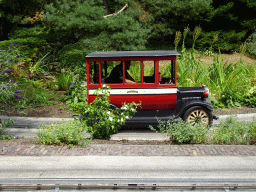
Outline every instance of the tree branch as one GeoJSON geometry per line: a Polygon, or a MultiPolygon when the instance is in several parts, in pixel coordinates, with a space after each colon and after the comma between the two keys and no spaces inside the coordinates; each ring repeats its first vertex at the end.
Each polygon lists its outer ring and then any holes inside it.
{"type": "Polygon", "coordinates": [[[128,7],[128,4],[126,4],[123,8],[116,13],[110,14],[103,17],[106,18],[107,18],[107,17],[115,15],[121,12],[126,8],[128,7]]]}

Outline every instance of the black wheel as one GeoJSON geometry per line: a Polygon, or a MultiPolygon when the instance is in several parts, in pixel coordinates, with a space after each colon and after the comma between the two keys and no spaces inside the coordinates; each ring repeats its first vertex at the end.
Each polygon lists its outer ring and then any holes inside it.
{"type": "Polygon", "coordinates": [[[210,111],[207,109],[203,107],[199,106],[195,106],[190,108],[184,113],[183,118],[183,120],[188,123],[191,123],[193,125],[197,124],[201,122],[206,126],[204,127],[211,126],[213,121],[213,117],[210,111]]]}

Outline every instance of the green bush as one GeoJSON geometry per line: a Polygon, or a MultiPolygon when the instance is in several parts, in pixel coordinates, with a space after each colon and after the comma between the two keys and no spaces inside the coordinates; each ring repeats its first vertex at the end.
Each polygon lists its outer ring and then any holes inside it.
{"type": "Polygon", "coordinates": [[[70,104],[69,107],[70,110],[76,111],[78,110],[78,106],[82,101],[82,103],[86,101],[87,96],[86,92],[86,88],[82,87],[82,83],[84,82],[77,80],[79,79],[75,78],[74,86],[71,86],[67,92],[68,93],[63,99],[62,97],[62,101],[64,101],[68,104],[70,104]]]}
{"type": "Polygon", "coordinates": [[[18,94],[24,98],[22,99],[18,99],[6,100],[8,104],[10,104],[14,105],[18,107],[21,105],[23,106],[28,105],[39,105],[43,103],[50,105],[54,104],[53,99],[57,99],[58,98],[58,94],[56,92],[47,90],[42,88],[34,87],[35,85],[39,85],[37,82],[31,83],[31,81],[27,81],[29,82],[25,82],[21,85],[11,86],[13,87],[8,88],[8,91],[13,92],[16,90],[22,90],[22,92],[18,94]]]}
{"type": "MultiPolygon", "coordinates": [[[[203,50],[208,49],[211,45],[213,40],[213,36],[218,33],[219,33],[218,38],[212,46],[212,48],[216,51],[226,52],[229,53],[233,51],[238,51],[241,44],[241,40],[245,37],[246,33],[245,31],[239,32],[234,31],[236,30],[230,31],[225,32],[227,31],[218,30],[220,31],[202,32],[198,39],[196,43],[196,48],[203,50]]],[[[193,42],[192,38],[188,38],[188,40],[187,44],[190,46],[191,46],[193,42]]],[[[192,36],[192,32],[189,32],[189,35],[192,36]]]]}
{"type": "Polygon", "coordinates": [[[109,102],[109,94],[108,87],[105,87],[97,89],[96,94],[96,99],[90,104],[87,103],[87,101],[81,102],[77,102],[76,98],[74,102],[70,104],[71,107],[75,107],[78,113],[82,116],[83,120],[88,127],[88,131],[93,135],[93,138],[102,139],[109,139],[112,134],[117,133],[121,126],[125,124],[125,120],[132,117],[136,113],[136,109],[133,108],[136,107],[140,104],[131,103],[129,104],[123,104],[122,108],[111,108],[109,102]]]}
{"type": "Polygon", "coordinates": [[[32,37],[38,37],[43,35],[42,30],[43,29],[39,26],[36,26],[28,28],[24,27],[19,27],[15,28],[9,33],[8,34],[8,38],[11,39],[25,38],[32,37]]]}
{"type": "MultiPolygon", "coordinates": [[[[203,63],[195,57],[193,51],[189,50],[182,50],[180,55],[177,59],[177,82],[178,86],[185,87],[193,87],[197,86],[204,85],[208,86],[210,93],[212,97],[211,100],[212,104],[216,107],[224,107],[237,106],[244,105],[252,107],[256,105],[255,100],[253,95],[248,95],[249,91],[252,87],[252,82],[255,78],[256,67],[252,64],[245,64],[241,61],[236,63],[224,63],[221,54],[214,56],[214,60],[212,65],[207,65],[203,63]]],[[[165,72],[171,73],[170,68],[171,67],[167,66],[165,72]]]]}
{"type": "Polygon", "coordinates": [[[250,54],[256,56],[256,32],[253,33],[246,39],[245,44],[246,42],[247,52],[250,54]]]}
{"type": "Polygon", "coordinates": [[[78,42],[74,44],[69,44],[64,46],[61,50],[59,54],[60,54],[59,58],[61,63],[62,63],[62,67],[68,67],[72,70],[76,69],[78,72],[77,68],[82,68],[84,63],[86,62],[85,55],[85,54],[83,51],[83,46],[81,42],[78,42]]]}
{"type": "MultiPolygon", "coordinates": [[[[161,133],[166,133],[168,137],[169,135],[171,139],[171,140],[178,143],[203,143],[206,141],[208,128],[204,128],[204,126],[200,124],[193,125],[185,122],[179,118],[180,119],[174,120],[170,120],[166,122],[158,121],[159,122],[158,129],[159,127],[161,133]]],[[[150,129],[155,130],[151,125],[150,128],[150,129]]]]}
{"type": "MultiPolygon", "coordinates": [[[[33,56],[37,56],[37,57],[41,56],[40,49],[42,47],[47,45],[47,44],[46,40],[40,38],[34,37],[29,37],[25,38],[21,38],[15,39],[21,48],[20,50],[24,51],[23,58],[22,60],[29,59],[27,58],[32,58],[33,56]]],[[[9,44],[13,42],[13,40],[6,40],[4,41],[0,41],[0,48],[7,49],[9,44]]]]}
{"type": "Polygon", "coordinates": [[[249,131],[248,133],[250,136],[250,141],[251,143],[249,144],[255,144],[256,142],[256,125],[255,121],[251,123],[250,123],[248,127],[249,131]]]}
{"type": "Polygon", "coordinates": [[[59,90],[63,90],[65,91],[69,89],[69,84],[71,81],[72,83],[74,79],[72,74],[70,70],[69,70],[65,72],[61,72],[59,76],[57,78],[57,82],[58,88],[59,90]]]}
{"type": "Polygon", "coordinates": [[[56,123],[49,125],[42,124],[41,126],[42,126],[37,133],[37,137],[39,141],[39,144],[47,144],[51,145],[54,144],[58,144],[58,145],[62,143],[67,144],[71,144],[83,146],[87,145],[90,140],[90,138],[86,133],[86,125],[82,122],[78,120],[73,120],[75,121],[70,121],[58,124],[56,123]]]}
{"type": "MultiPolygon", "coordinates": [[[[166,122],[159,121],[158,127],[161,133],[166,134],[170,137],[171,141],[179,143],[193,143],[216,144],[238,144],[236,145],[243,144],[254,144],[256,141],[256,121],[245,123],[247,122],[239,121],[231,116],[224,120],[222,120],[218,126],[213,126],[209,129],[204,127],[199,124],[193,126],[190,124],[186,123],[180,119],[173,120],[173,118],[166,122]]],[[[150,129],[157,131],[151,125],[150,129]]]]}
{"type": "Polygon", "coordinates": [[[251,107],[256,107],[256,86],[253,87],[246,92],[242,98],[240,97],[241,102],[240,100],[240,102],[244,105],[251,107]]]}
{"type": "Polygon", "coordinates": [[[12,136],[7,132],[6,133],[5,129],[7,125],[12,125],[16,122],[12,119],[7,119],[3,121],[2,122],[0,118],[0,140],[12,139],[14,137],[12,136]]]}
{"type": "Polygon", "coordinates": [[[228,117],[225,121],[221,121],[219,125],[210,129],[212,132],[209,136],[209,142],[213,144],[249,144],[250,138],[251,140],[250,128],[253,124],[255,128],[255,126],[256,122],[251,123],[247,123],[240,121],[237,120],[233,117],[228,117]]]}
{"type": "Polygon", "coordinates": [[[14,99],[14,94],[15,96],[14,90],[11,88],[8,87],[12,86],[14,87],[12,88],[16,88],[18,86],[15,82],[14,84],[12,83],[6,83],[0,82],[0,103],[2,104],[6,104],[10,101],[14,99]]]}

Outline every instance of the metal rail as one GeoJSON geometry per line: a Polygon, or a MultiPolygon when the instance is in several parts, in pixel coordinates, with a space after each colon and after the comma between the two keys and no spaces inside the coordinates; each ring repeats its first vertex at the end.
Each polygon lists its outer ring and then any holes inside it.
{"type": "Polygon", "coordinates": [[[226,190],[245,189],[256,189],[256,180],[250,179],[199,179],[165,179],[155,178],[157,179],[150,178],[146,179],[116,178],[9,178],[7,179],[0,179],[0,190],[21,189],[26,190],[24,189],[44,190],[49,189],[47,190],[54,189],[55,191],[59,191],[59,189],[123,189],[153,189],[151,190],[160,189],[187,189],[222,188],[226,190]]]}

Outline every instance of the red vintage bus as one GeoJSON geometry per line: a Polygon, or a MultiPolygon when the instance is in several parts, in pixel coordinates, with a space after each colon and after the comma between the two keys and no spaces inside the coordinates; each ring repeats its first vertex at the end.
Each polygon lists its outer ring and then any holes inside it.
{"type": "Polygon", "coordinates": [[[134,117],[126,121],[126,125],[136,126],[139,125],[158,125],[157,119],[164,121],[168,120],[172,117],[178,118],[179,117],[188,122],[194,124],[202,121],[207,127],[212,124],[213,118],[217,118],[210,113],[213,109],[208,100],[209,90],[206,86],[196,87],[177,87],[177,64],[176,57],[180,54],[176,51],[111,51],[109,52],[93,52],[86,56],[87,72],[87,94],[88,102],[91,103],[96,97],[94,91],[104,85],[109,85],[111,88],[109,97],[111,106],[120,108],[124,102],[129,103],[133,102],[137,103],[141,103],[142,108],[138,110],[134,117]]]}

